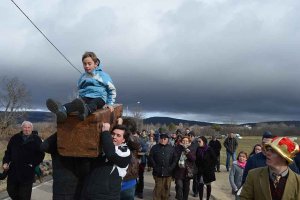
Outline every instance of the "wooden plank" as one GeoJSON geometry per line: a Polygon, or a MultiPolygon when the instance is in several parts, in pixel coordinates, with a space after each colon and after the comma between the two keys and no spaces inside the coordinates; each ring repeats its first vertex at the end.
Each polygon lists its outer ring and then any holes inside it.
{"type": "Polygon", "coordinates": [[[100,135],[102,128],[102,124],[105,122],[110,123],[112,128],[117,123],[117,119],[122,116],[123,107],[122,104],[115,104],[113,113],[108,109],[100,109],[95,112],[91,114],[83,121],[79,121],[77,114],[72,114],[68,116],[67,120],[63,123],[57,123],[57,140],[58,150],[59,154],[63,156],[82,157],[97,157],[101,151],[100,142],[100,135]]]}

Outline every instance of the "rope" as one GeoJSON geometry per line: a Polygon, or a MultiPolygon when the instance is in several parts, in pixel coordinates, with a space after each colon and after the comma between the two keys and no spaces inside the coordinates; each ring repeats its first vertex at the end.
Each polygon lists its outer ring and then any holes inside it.
{"type": "Polygon", "coordinates": [[[71,66],[81,74],[82,72],[70,62],[70,60],[57,48],[48,38],[34,23],[24,12],[13,0],[11,0],[12,4],[13,2],[14,4],[22,13],[31,23],[44,37],[60,54],[71,66]]]}

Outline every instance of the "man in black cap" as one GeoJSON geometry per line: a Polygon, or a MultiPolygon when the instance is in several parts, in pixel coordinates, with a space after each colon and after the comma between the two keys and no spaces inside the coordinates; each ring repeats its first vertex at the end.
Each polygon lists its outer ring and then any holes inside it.
{"type": "Polygon", "coordinates": [[[261,142],[263,149],[262,147],[262,152],[255,154],[248,159],[243,173],[242,184],[244,183],[248,174],[249,170],[260,167],[262,167],[266,166],[266,157],[265,153],[264,144],[271,142],[273,137],[272,133],[269,131],[265,131],[262,137],[262,142],[261,142]]]}
{"type": "Polygon", "coordinates": [[[155,185],[153,193],[153,199],[156,200],[161,200],[168,199],[169,197],[170,189],[172,178],[172,173],[177,163],[176,153],[175,152],[173,147],[169,144],[168,143],[169,138],[168,134],[162,133],[160,136],[159,143],[155,145],[151,148],[149,157],[149,161],[153,167],[153,173],[152,173],[155,181],[155,185]]]}

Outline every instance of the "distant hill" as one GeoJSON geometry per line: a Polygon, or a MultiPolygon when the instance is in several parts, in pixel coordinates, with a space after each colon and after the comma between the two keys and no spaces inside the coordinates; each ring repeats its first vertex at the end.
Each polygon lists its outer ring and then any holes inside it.
{"type": "MultiPolygon", "coordinates": [[[[186,123],[190,125],[190,126],[194,125],[205,126],[209,126],[215,123],[213,123],[197,121],[180,119],[173,118],[167,117],[151,117],[143,120],[144,124],[156,124],[158,123],[167,125],[171,123],[177,124],[181,123],[185,124],[186,123]]],[[[32,122],[48,122],[53,121],[54,117],[53,113],[48,112],[36,111],[29,111],[31,112],[27,112],[25,118],[19,120],[21,121],[28,120],[32,122]]],[[[254,126],[258,126],[261,124],[269,124],[269,125],[282,123],[288,126],[291,126],[300,127],[300,121],[269,121],[269,122],[249,123],[240,124],[240,126],[248,125],[254,127],[254,126]]],[[[227,125],[225,124],[220,124],[225,126],[227,125]]]]}
{"type": "MultiPolygon", "coordinates": [[[[25,120],[30,121],[34,123],[39,122],[49,122],[53,121],[54,117],[55,116],[51,113],[49,112],[33,111],[29,111],[31,112],[26,112],[25,116],[21,118],[18,119],[19,123],[23,122],[25,120]]],[[[1,115],[1,110],[0,113],[1,115]]]]}
{"type": "Polygon", "coordinates": [[[167,117],[151,117],[143,120],[144,124],[155,124],[159,123],[161,124],[165,124],[167,125],[172,123],[176,124],[176,125],[180,123],[184,124],[186,123],[190,125],[208,126],[212,125],[213,123],[204,122],[196,121],[186,120],[173,118],[167,117]]]}
{"type": "Polygon", "coordinates": [[[255,123],[251,123],[241,124],[244,125],[248,125],[253,127],[255,126],[259,126],[261,124],[266,124],[270,125],[274,124],[278,124],[282,123],[288,126],[292,126],[294,125],[296,127],[300,127],[300,121],[272,121],[268,122],[263,122],[255,123]]]}
{"type": "Polygon", "coordinates": [[[29,111],[31,112],[27,112],[25,117],[26,119],[27,120],[33,122],[48,122],[52,121],[54,117],[53,113],[49,112],[35,111],[29,111]]]}

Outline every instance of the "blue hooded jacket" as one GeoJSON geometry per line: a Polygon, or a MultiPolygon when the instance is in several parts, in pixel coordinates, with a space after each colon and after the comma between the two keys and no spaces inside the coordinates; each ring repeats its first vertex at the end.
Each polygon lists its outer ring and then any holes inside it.
{"type": "Polygon", "coordinates": [[[106,73],[102,71],[102,66],[100,63],[100,66],[99,66],[93,70],[91,74],[86,72],[82,74],[79,80],[78,81],[78,86],[77,84],[79,95],[80,97],[97,98],[101,98],[106,104],[113,105],[115,101],[116,95],[116,89],[114,85],[110,76],[106,73]]]}

